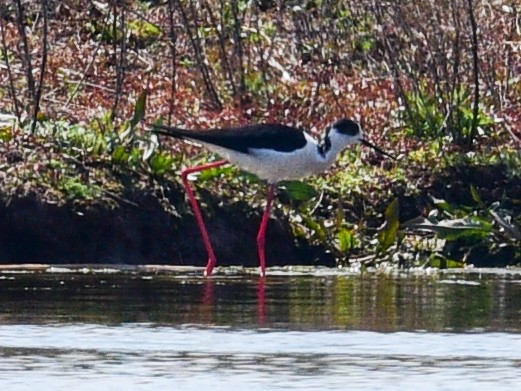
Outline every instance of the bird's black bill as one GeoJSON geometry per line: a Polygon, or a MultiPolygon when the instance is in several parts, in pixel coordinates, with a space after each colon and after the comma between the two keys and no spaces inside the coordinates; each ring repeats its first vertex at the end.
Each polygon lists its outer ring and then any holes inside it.
{"type": "Polygon", "coordinates": [[[370,147],[379,153],[390,158],[394,160],[397,158],[388,153],[382,150],[382,149],[375,145],[364,139],[362,139],[361,142],[364,145],[370,147]]]}

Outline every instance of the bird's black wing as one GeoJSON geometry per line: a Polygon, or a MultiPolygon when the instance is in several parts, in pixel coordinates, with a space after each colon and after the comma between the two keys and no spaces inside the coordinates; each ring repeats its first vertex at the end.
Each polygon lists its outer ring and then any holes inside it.
{"type": "Polygon", "coordinates": [[[200,130],[189,130],[161,125],[155,125],[153,132],[173,137],[198,141],[214,145],[244,153],[248,153],[252,149],[269,149],[280,152],[291,152],[304,147],[307,141],[304,134],[301,130],[281,124],[257,124],[242,127],[232,128],[200,130]]]}

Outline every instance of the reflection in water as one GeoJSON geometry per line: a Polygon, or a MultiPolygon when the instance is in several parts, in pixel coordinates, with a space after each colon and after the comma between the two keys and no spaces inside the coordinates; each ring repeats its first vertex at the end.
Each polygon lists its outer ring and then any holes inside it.
{"type": "Polygon", "coordinates": [[[201,270],[175,269],[136,269],[118,270],[0,271],[0,382],[2,390],[23,391],[37,387],[40,391],[70,389],[78,391],[100,389],[150,390],[167,389],[287,390],[332,389],[374,389],[395,390],[414,389],[421,385],[422,390],[512,390],[520,385],[521,278],[518,274],[506,272],[500,274],[484,273],[437,274],[432,276],[348,275],[339,271],[311,268],[294,271],[270,269],[271,275],[261,278],[241,271],[225,270],[226,274],[206,279],[200,277],[201,270]]]}
{"type": "Polygon", "coordinates": [[[403,390],[416,389],[420,384],[422,390],[516,390],[519,385],[519,366],[521,362],[520,341],[519,335],[512,333],[381,333],[362,331],[266,331],[192,327],[159,327],[151,325],[135,324],[111,326],[74,324],[57,325],[0,325],[0,384],[8,391],[33,389],[44,390],[140,389],[145,390],[171,389],[180,390],[222,389],[231,390],[298,390],[349,389],[366,389],[403,390]]]}
{"type": "Polygon", "coordinates": [[[494,274],[489,273],[439,274],[432,276],[349,275],[312,269],[308,273],[280,272],[264,278],[238,272],[206,279],[200,277],[199,271],[152,270],[132,269],[112,272],[102,271],[98,272],[71,270],[67,273],[34,272],[16,273],[6,271],[0,272],[0,323],[80,322],[110,324],[137,322],[178,325],[183,324],[215,325],[245,328],[334,329],[352,329],[382,331],[417,330],[439,331],[446,330],[462,331],[475,329],[517,331],[521,330],[520,276],[512,273],[494,274]]]}
{"type": "MultiPolygon", "coordinates": [[[[257,313],[257,317],[255,325],[259,327],[263,327],[267,326],[266,321],[266,300],[265,293],[266,277],[257,277],[256,288],[257,293],[256,297],[257,313]]],[[[204,279],[204,291],[202,303],[202,307],[200,313],[204,316],[204,314],[211,315],[214,310],[216,304],[214,294],[216,284],[226,284],[222,282],[217,282],[213,279],[204,279]]],[[[214,324],[213,317],[210,318],[203,318],[203,322],[195,322],[198,324],[214,324]]],[[[249,283],[254,284],[253,280],[249,283]]]]}

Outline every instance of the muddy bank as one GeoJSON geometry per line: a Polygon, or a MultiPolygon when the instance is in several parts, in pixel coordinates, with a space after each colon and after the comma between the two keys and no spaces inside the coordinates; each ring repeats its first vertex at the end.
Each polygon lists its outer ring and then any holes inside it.
{"type": "MultiPolygon", "coordinates": [[[[179,213],[167,211],[157,197],[145,191],[136,191],[125,195],[125,201],[115,206],[93,205],[86,207],[52,204],[41,200],[35,195],[28,195],[0,203],[0,263],[27,263],[38,262],[54,264],[89,263],[186,265],[203,266],[207,263],[207,255],[194,217],[187,209],[183,193],[181,189],[171,195],[173,201],[179,203],[178,209],[184,209],[179,213]]],[[[233,265],[258,266],[256,236],[261,218],[262,210],[254,210],[245,203],[219,204],[220,200],[206,193],[204,200],[210,206],[211,214],[205,216],[219,265],[233,265]]],[[[310,246],[294,237],[288,222],[279,212],[270,220],[267,238],[267,260],[269,265],[316,264],[334,266],[336,261],[323,248],[310,246]]]]}
{"type": "MultiPolygon", "coordinates": [[[[333,267],[338,262],[347,262],[358,257],[366,257],[368,266],[382,261],[395,262],[394,254],[411,254],[419,263],[402,263],[403,267],[425,264],[432,254],[442,258],[439,268],[454,260],[461,266],[471,264],[482,267],[502,267],[521,263],[516,232],[507,229],[510,222],[516,230],[520,213],[521,177],[507,175],[507,167],[500,165],[484,166],[455,166],[437,173],[417,171],[417,180],[421,191],[408,195],[402,183],[389,183],[385,194],[380,193],[355,195],[342,206],[349,222],[361,222],[368,227],[364,237],[365,244],[347,256],[338,252],[334,226],[330,227],[319,242],[312,234],[295,237],[295,221],[289,222],[286,213],[299,209],[287,199],[287,194],[280,190],[278,198],[283,207],[275,209],[269,224],[266,249],[268,265],[321,265],[333,267]],[[411,245],[397,245],[392,251],[379,253],[378,243],[374,244],[383,221],[386,208],[394,197],[399,199],[399,222],[429,216],[436,207],[432,199],[442,200],[446,203],[431,220],[446,224],[457,222],[483,222],[486,232],[467,230],[468,234],[448,237],[441,249],[435,254],[424,245],[436,232],[416,232],[402,228],[411,245]],[[502,221],[494,218],[490,211],[502,216],[502,221]]],[[[208,259],[199,230],[181,185],[174,181],[163,180],[156,182],[146,175],[139,178],[122,176],[119,181],[126,184],[118,194],[82,203],[47,197],[35,186],[26,194],[11,193],[0,201],[0,264],[36,263],[61,264],[154,264],[204,266],[208,259]]],[[[256,236],[263,212],[256,196],[248,193],[245,197],[248,201],[238,201],[233,189],[197,188],[213,245],[220,265],[258,266],[256,236]]],[[[328,194],[322,199],[320,210],[313,217],[319,222],[335,216],[339,194],[328,194]]]]}

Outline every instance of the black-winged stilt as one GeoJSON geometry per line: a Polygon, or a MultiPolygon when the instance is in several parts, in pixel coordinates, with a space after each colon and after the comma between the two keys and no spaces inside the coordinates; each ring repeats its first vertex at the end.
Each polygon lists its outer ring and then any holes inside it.
{"type": "Polygon", "coordinates": [[[199,143],[211,151],[226,159],[183,170],[182,179],[195,214],[209,258],[205,271],[205,276],[210,275],[217,262],[196,198],[187,178],[190,174],[230,163],[267,181],[269,185],[266,207],[261,222],[257,237],[258,252],[260,261],[261,275],[265,276],[265,235],[277,183],[286,180],[295,180],[323,172],[331,166],[339,153],[351,144],[360,143],[370,147],[382,154],[394,158],[375,145],[364,139],[361,126],[355,121],[348,119],[341,119],[326,128],[323,138],[318,142],[306,132],[293,127],[277,124],[258,124],[232,128],[200,130],[191,130],[154,124],[154,133],[199,143]]]}

